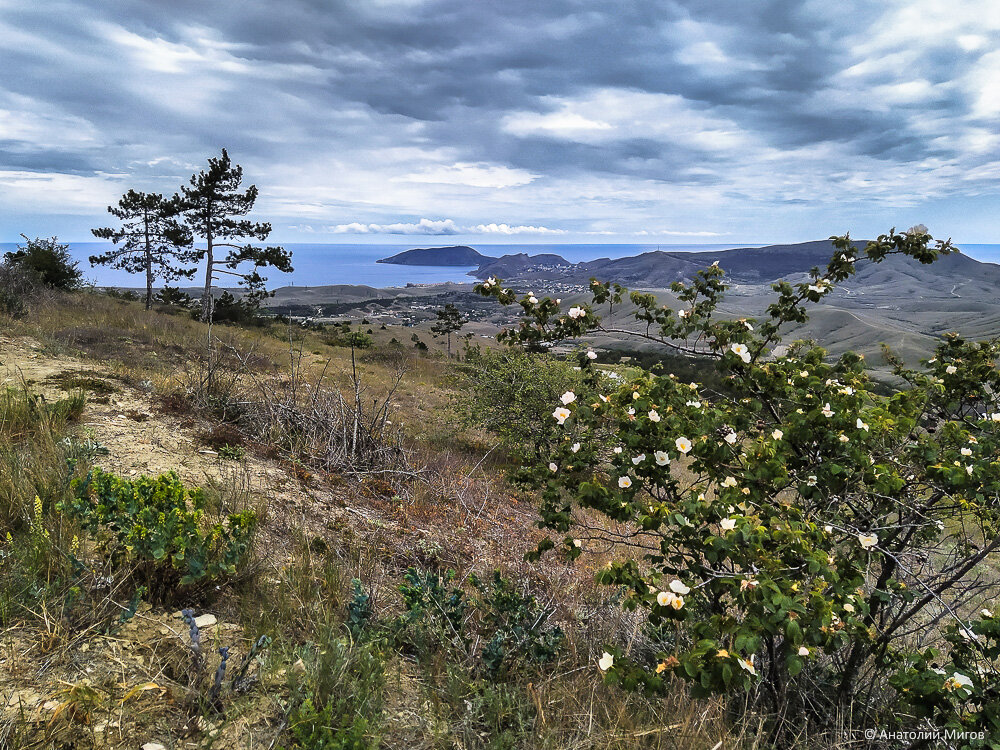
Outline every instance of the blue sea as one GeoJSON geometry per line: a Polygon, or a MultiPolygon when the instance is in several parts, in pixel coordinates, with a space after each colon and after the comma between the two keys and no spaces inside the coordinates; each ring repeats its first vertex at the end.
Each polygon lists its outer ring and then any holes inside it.
{"type": "MultiPolygon", "coordinates": [[[[365,285],[377,287],[400,287],[410,283],[470,282],[475,280],[467,274],[471,267],[437,267],[378,264],[377,260],[416,247],[447,246],[447,238],[437,243],[416,242],[385,244],[331,244],[283,243],[284,247],[292,252],[294,273],[265,272],[271,288],[290,285],[309,286],[336,284],[365,285]]],[[[603,258],[619,258],[656,250],[683,252],[693,252],[757,246],[761,243],[734,242],[722,244],[470,244],[482,254],[494,257],[510,253],[556,253],[572,263],[603,258]]],[[[91,267],[86,259],[111,247],[109,243],[93,242],[70,243],[71,253],[80,261],[87,280],[102,286],[141,287],[145,278],[104,267],[91,267]]],[[[980,261],[1000,263],[1000,244],[959,244],[962,252],[980,261]]],[[[0,253],[16,249],[16,243],[0,243],[0,253]]],[[[197,279],[182,285],[197,285],[197,279]]]]}

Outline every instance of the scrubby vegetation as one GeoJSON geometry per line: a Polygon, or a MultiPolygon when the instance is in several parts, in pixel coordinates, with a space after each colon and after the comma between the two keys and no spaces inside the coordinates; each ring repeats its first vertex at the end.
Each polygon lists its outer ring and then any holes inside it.
{"type": "MultiPolygon", "coordinates": [[[[90,293],[53,291],[4,314],[3,359],[25,370],[0,397],[0,648],[0,747],[132,747],[152,740],[167,747],[396,748],[668,748],[853,747],[871,730],[964,730],[954,747],[997,746],[999,623],[988,609],[997,584],[999,343],[944,338],[936,357],[919,370],[895,366],[904,389],[888,396],[872,390],[860,357],[830,361],[818,347],[802,345],[772,357],[780,330],[862,262],[844,252],[802,286],[779,285],[768,320],[718,321],[713,313],[725,287],[720,268],[676,289],[684,306],[675,311],[596,282],[593,305],[521,299],[492,279],[480,287],[485,294],[522,307],[525,323],[508,337],[515,343],[571,343],[568,356],[471,346],[461,363],[422,356],[395,330],[360,332],[240,319],[208,338],[173,292],[147,313],[139,303],[90,293]],[[632,305],[641,334],[700,358],[615,364],[577,341],[600,328],[596,304],[632,305]]],[[[871,261],[897,251],[928,261],[950,248],[915,232],[887,236],[867,249],[871,261]]]]}

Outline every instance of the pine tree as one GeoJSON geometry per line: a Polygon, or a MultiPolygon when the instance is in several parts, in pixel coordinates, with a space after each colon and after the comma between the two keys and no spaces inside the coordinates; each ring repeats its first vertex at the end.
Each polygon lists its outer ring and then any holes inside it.
{"type": "Polygon", "coordinates": [[[119,201],[117,207],[109,206],[107,211],[123,222],[120,228],[103,227],[91,230],[95,237],[111,241],[117,248],[89,258],[91,265],[106,265],[132,273],[145,273],[146,286],[145,307],[150,310],[153,299],[153,282],[157,277],[167,282],[182,278],[191,278],[197,269],[182,267],[195,261],[191,249],[192,235],[177,219],[179,208],[177,198],[165,199],[162,195],[129,190],[119,201]]]}
{"type": "Polygon", "coordinates": [[[436,335],[447,335],[447,344],[448,358],[451,359],[451,334],[461,329],[468,319],[464,317],[455,305],[451,303],[447,303],[444,308],[440,309],[436,313],[438,319],[436,323],[431,327],[431,331],[436,335]]]}
{"type": "Polygon", "coordinates": [[[258,273],[262,267],[271,266],[283,272],[292,272],[291,254],[280,247],[257,247],[239,242],[248,239],[265,240],[271,232],[271,224],[264,222],[254,222],[241,218],[251,211],[258,195],[257,187],[252,185],[245,190],[240,190],[243,174],[242,167],[232,164],[227,151],[223,148],[221,157],[208,159],[208,168],[191,177],[189,186],[183,186],[180,202],[186,226],[193,235],[202,239],[205,245],[194,249],[197,261],[205,260],[205,279],[201,305],[201,319],[211,321],[213,302],[212,290],[216,272],[236,276],[248,290],[247,301],[255,306],[269,294],[264,289],[265,278],[258,273]],[[248,272],[236,271],[243,263],[252,263],[253,269],[248,272]],[[225,256],[216,254],[220,248],[226,248],[225,256]]]}

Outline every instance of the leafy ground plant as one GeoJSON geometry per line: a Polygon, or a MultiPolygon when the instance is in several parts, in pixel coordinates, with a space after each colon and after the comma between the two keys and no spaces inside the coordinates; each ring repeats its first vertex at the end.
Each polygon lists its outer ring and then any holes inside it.
{"type": "Polygon", "coordinates": [[[253,509],[245,509],[209,526],[203,526],[205,498],[201,489],[188,490],[174,473],[128,480],[95,468],[83,478],[73,480],[73,498],[60,504],[61,510],[79,521],[83,528],[95,535],[100,548],[113,563],[135,564],[136,574],[154,601],[167,601],[182,588],[234,575],[250,554],[257,520],[253,509]]]}
{"type": "Polygon", "coordinates": [[[554,449],[536,455],[533,478],[543,494],[542,525],[562,538],[547,538],[538,552],[558,546],[573,559],[598,538],[627,551],[598,574],[599,581],[626,591],[625,607],[646,612],[646,638],[630,649],[610,643],[599,664],[608,681],[630,689],[665,690],[671,674],[686,680],[696,695],[721,694],[766,716],[771,742],[788,744],[804,728],[816,737],[839,720],[852,728],[952,726],[957,722],[973,732],[964,747],[997,747],[1000,671],[983,623],[972,614],[1000,588],[990,568],[1000,549],[1000,380],[996,365],[1000,340],[970,342],[950,333],[918,371],[890,357],[903,389],[888,397],[874,392],[862,357],[850,353],[831,363],[822,348],[799,342],[783,355],[776,351],[786,327],[806,320],[806,304],[819,302],[859,267],[897,253],[927,264],[954,249],[918,227],[869,241],[860,259],[849,237],[832,238],[837,251],[825,269],[814,268],[808,281],[773,285],[776,297],[763,320],[719,318],[717,309],[726,289],[723,269],[714,264],[689,283],[674,283],[680,309],[660,305],[654,297],[593,280],[593,303],[563,308],[557,300],[521,297],[492,278],[476,287],[481,293],[523,308],[522,322],[505,340],[530,346],[604,331],[597,305],[630,306],[638,336],[682,353],[713,358],[728,386],[721,393],[648,372],[627,382],[611,382],[582,358],[587,383],[547,406],[564,435],[554,449]],[[925,644],[966,633],[950,671],[940,676],[925,644]]]}

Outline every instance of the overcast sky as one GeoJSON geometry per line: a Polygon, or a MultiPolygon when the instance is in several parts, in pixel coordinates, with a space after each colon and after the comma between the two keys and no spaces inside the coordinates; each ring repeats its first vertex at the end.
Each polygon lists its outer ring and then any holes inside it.
{"type": "Polygon", "coordinates": [[[272,221],[275,239],[287,241],[407,241],[409,234],[486,242],[629,242],[664,243],[807,240],[850,231],[858,238],[923,221],[934,234],[969,242],[1000,242],[996,219],[1000,213],[1000,4],[994,0],[884,0],[863,2],[784,0],[246,0],[240,2],[0,0],[0,240],[15,240],[20,232],[79,240],[110,219],[103,209],[130,187],[169,194],[224,146],[261,191],[256,218],[272,221]]]}

